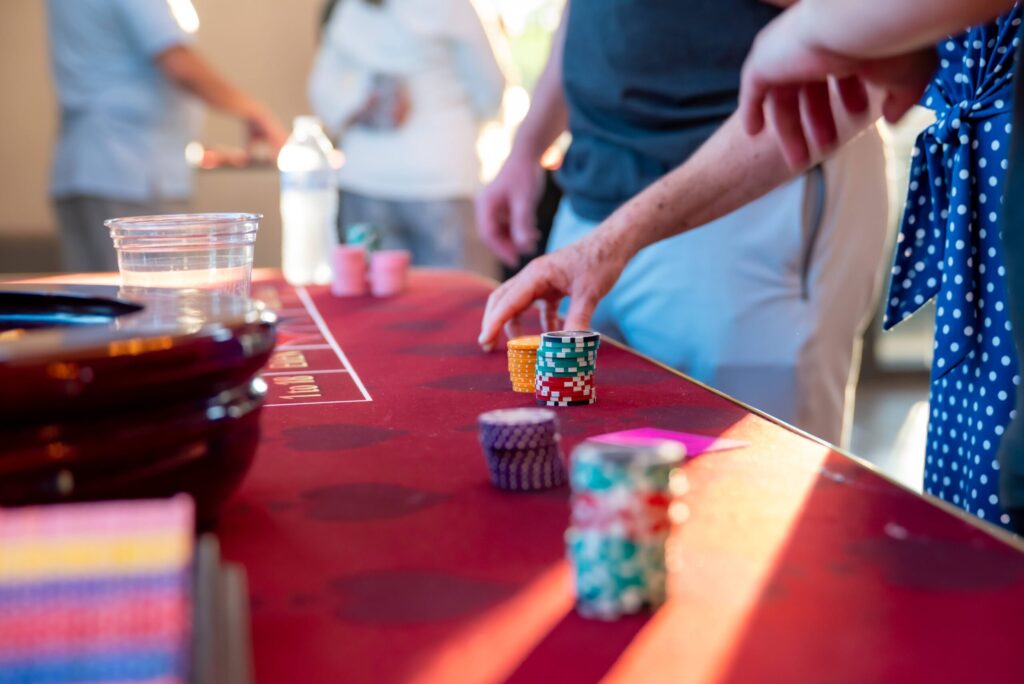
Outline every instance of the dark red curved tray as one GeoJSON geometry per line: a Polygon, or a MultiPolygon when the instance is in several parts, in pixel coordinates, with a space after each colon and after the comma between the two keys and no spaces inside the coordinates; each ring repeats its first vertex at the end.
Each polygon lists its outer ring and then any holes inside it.
{"type": "Polygon", "coordinates": [[[117,288],[88,286],[4,286],[0,298],[0,427],[105,417],[117,411],[160,406],[183,399],[207,397],[245,382],[265,364],[274,346],[274,316],[252,300],[220,295],[175,297],[161,296],[129,302],[117,298],[117,288]]]}
{"type": "Polygon", "coordinates": [[[186,491],[196,500],[200,518],[209,520],[240,482],[251,465],[259,437],[259,416],[267,388],[256,376],[274,349],[275,317],[251,300],[224,296],[161,296],[128,301],[118,298],[116,288],[61,286],[13,287],[0,292],[0,506],[50,502],[164,496],[186,491]]]}

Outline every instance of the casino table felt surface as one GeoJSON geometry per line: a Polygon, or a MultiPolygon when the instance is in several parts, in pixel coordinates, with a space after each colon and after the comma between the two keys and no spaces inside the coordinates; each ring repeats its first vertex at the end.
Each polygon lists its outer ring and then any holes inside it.
{"type": "Polygon", "coordinates": [[[588,435],[647,426],[746,440],[750,447],[700,456],[686,465],[688,519],[669,540],[669,601],[654,614],[607,623],[584,620],[574,612],[564,542],[569,513],[567,489],[525,495],[492,488],[477,438],[477,415],[489,409],[534,405],[534,397],[510,391],[505,353],[482,354],[474,342],[490,285],[470,276],[441,272],[413,272],[409,293],[392,299],[334,299],[325,288],[293,289],[272,278],[256,283],[254,291],[280,312],[279,345],[265,373],[270,391],[256,463],[236,497],[225,506],[218,529],[226,558],[244,563],[250,580],[256,681],[582,682],[609,681],[710,682],[1019,681],[1024,607],[1024,553],[1006,539],[888,481],[866,466],[611,343],[602,343],[597,377],[602,399],[594,406],[557,408],[566,452],[588,435]]]}

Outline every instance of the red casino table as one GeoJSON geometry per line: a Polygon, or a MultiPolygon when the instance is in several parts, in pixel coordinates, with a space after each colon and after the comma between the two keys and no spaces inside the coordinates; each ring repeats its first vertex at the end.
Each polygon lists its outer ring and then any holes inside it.
{"type": "Polygon", "coordinates": [[[683,466],[691,487],[683,500],[689,513],[669,544],[670,600],[655,613],[611,622],[585,620],[575,613],[563,537],[568,521],[568,492],[510,493],[492,488],[477,439],[476,416],[489,409],[533,405],[532,396],[511,392],[503,353],[483,354],[473,342],[491,284],[465,274],[419,270],[406,294],[391,299],[336,299],[324,288],[292,288],[270,273],[254,284],[254,293],[279,315],[277,347],[263,373],[269,389],[255,464],[238,492],[222,509],[217,529],[226,558],[245,564],[250,584],[255,677],[257,682],[775,682],[909,682],[1024,681],[1024,552],[1016,538],[892,482],[862,462],[617,345],[602,345],[597,373],[599,404],[557,409],[566,450],[589,436],[627,428],[653,427],[741,440],[749,446],[700,455],[683,466]]]}
{"type": "Polygon", "coordinates": [[[509,493],[491,488],[476,436],[476,416],[489,409],[532,404],[531,396],[511,393],[503,353],[484,354],[473,344],[490,285],[467,274],[416,272],[409,293],[392,299],[335,299],[324,288],[294,289],[274,280],[258,283],[254,291],[281,316],[277,349],[264,374],[270,388],[256,462],[246,482],[223,514],[218,528],[227,558],[245,563],[251,583],[255,670],[258,681],[574,682],[611,681],[716,682],[1023,681],[1019,646],[1024,638],[1024,557],[1020,545],[986,526],[889,481],[870,467],[639,356],[609,343],[602,347],[597,375],[599,404],[558,409],[566,449],[599,432],[647,426],[740,439],[750,446],[702,455],[686,464],[688,518],[671,540],[671,601],[651,615],[608,623],[585,620],[574,613],[563,539],[568,513],[567,492],[509,493]]]}

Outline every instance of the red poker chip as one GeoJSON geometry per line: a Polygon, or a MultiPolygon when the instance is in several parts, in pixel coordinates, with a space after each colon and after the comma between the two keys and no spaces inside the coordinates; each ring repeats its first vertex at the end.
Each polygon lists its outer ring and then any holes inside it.
{"type": "Polygon", "coordinates": [[[536,392],[536,397],[540,398],[563,401],[568,400],[586,400],[596,396],[596,390],[580,391],[550,391],[539,388],[536,392]]]}
{"type": "Polygon", "coordinates": [[[535,382],[539,385],[554,387],[566,387],[589,386],[593,386],[594,382],[587,380],[579,380],[571,379],[555,380],[535,378],[535,382]]]}
{"type": "Polygon", "coordinates": [[[556,389],[541,387],[537,387],[535,390],[537,394],[561,396],[567,396],[571,395],[576,396],[590,396],[595,392],[595,388],[570,388],[556,389]]]}

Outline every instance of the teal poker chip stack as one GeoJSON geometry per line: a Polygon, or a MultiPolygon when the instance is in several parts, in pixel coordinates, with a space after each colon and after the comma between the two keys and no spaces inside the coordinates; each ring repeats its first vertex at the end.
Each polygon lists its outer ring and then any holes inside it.
{"type": "Polygon", "coordinates": [[[596,403],[597,397],[594,378],[596,369],[597,355],[601,337],[598,333],[591,331],[555,331],[542,334],[536,360],[536,399],[538,404],[552,407],[588,405],[596,403]]]}
{"type": "Polygon", "coordinates": [[[672,527],[675,504],[685,488],[685,479],[679,467],[685,457],[685,449],[676,442],[656,442],[650,445],[626,446],[589,441],[581,444],[572,453],[569,476],[572,489],[571,524],[566,533],[566,549],[575,584],[577,611],[584,617],[610,620],[660,606],[667,597],[666,546],[672,527]]]}
{"type": "Polygon", "coordinates": [[[363,247],[368,255],[377,250],[380,249],[381,239],[380,231],[375,224],[368,223],[355,223],[347,226],[345,232],[345,243],[350,246],[363,247]]]}

